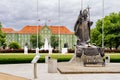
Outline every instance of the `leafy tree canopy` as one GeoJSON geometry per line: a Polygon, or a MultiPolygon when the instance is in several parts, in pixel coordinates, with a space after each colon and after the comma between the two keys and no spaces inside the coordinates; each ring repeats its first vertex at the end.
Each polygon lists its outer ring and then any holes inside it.
{"type": "Polygon", "coordinates": [[[102,23],[104,18],[104,44],[105,46],[110,48],[110,50],[113,46],[114,47],[117,49],[120,45],[120,12],[118,13],[111,13],[110,15],[106,16],[102,19],[101,19],[96,22],[96,26],[93,30],[92,28],[91,34],[92,32],[91,37],[92,43],[96,43],[96,45],[101,46],[102,44],[102,23]]]}
{"type": "Polygon", "coordinates": [[[2,29],[1,31],[2,25],[0,21],[0,46],[4,46],[2,45],[5,44],[5,39],[6,35],[2,33],[2,29]]]}
{"type": "Polygon", "coordinates": [[[51,39],[51,45],[54,49],[59,46],[59,38],[56,36],[51,36],[50,41],[51,39]]]}
{"type": "MultiPolygon", "coordinates": [[[[30,41],[32,44],[33,48],[36,48],[37,46],[37,35],[35,34],[33,35],[31,35],[30,40],[30,41]]],[[[42,39],[40,35],[38,35],[38,47],[40,48],[43,44],[42,39]]]]}
{"type": "Polygon", "coordinates": [[[20,45],[16,42],[12,42],[9,44],[9,48],[12,49],[20,49],[20,45]]]}

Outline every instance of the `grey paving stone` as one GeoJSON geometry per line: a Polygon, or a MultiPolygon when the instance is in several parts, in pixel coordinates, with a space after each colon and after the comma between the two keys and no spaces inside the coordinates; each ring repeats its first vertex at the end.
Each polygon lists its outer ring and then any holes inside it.
{"type": "MultiPolygon", "coordinates": [[[[38,65],[37,63],[37,76],[38,76],[37,80],[120,80],[120,74],[60,74],[59,72],[55,73],[48,73],[47,68],[47,64],[43,63],[39,63],[38,65]]],[[[4,65],[0,65],[0,72],[2,72],[15,75],[18,76],[24,77],[30,79],[34,80],[33,77],[33,64],[6,64],[4,65]]]]}

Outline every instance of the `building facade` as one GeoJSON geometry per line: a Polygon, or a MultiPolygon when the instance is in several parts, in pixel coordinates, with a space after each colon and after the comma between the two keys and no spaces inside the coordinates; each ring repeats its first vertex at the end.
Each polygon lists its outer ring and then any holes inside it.
{"type": "Polygon", "coordinates": [[[59,44],[60,44],[59,47],[61,48],[65,47],[64,46],[66,42],[68,44],[68,48],[74,48],[74,46],[76,42],[76,37],[73,32],[72,33],[69,29],[64,26],[46,26],[48,25],[42,26],[32,26],[26,25],[28,26],[24,26],[20,31],[15,31],[11,28],[2,28],[2,32],[6,34],[6,44],[8,45],[12,42],[16,42],[20,44],[21,48],[25,48],[24,47],[26,43],[31,47],[29,48],[33,48],[30,41],[30,36],[33,34],[37,34],[37,30],[38,30],[38,34],[41,35],[42,39],[43,44],[45,40],[45,38],[47,38],[49,43],[51,42],[50,39],[51,36],[55,36],[59,37],[59,41],[60,39],[59,44]]]}

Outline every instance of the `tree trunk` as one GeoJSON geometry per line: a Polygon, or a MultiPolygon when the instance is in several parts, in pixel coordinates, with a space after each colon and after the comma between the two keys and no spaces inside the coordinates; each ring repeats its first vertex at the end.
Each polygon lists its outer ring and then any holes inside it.
{"type": "Polygon", "coordinates": [[[55,49],[56,49],[55,45],[54,48],[55,49]]]}
{"type": "Polygon", "coordinates": [[[112,49],[111,45],[110,47],[109,47],[111,51],[112,49]]]}
{"type": "Polygon", "coordinates": [[[116,46],[115,48],[117,51],[118,47],[118,46],[116,46]]]}

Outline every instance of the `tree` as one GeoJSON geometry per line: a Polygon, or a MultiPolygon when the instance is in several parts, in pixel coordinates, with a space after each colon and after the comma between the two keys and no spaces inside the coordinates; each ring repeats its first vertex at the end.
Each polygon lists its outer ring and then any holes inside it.
{"type": "Polygon", "coordinates": [[[51,45],[55,50],[56,46],[57,48],[59,44],[59,38],[56,36],[51,36],[50,41],[51,39],[51,45]]]}
{"type": "Polygon", "coordinates": [[[12,42],[9,44],[9,48],[12,49],[20,49],[20,45],[16,42],[12,42]]]}
{"type": "MultiPolygon", "coordinates": [[[[32,44],[33,48],[36,48],[37,46],[37,35],[33,34],[35,35],[31,35],[30,40],[30,41],[32,44]]],[[[38,47],[41,47],[43,44],[42,39],[40,35],[38,35],[38,47]]]]}
{"type": "Polygon", "coordinates": [[[98,28],[94,28],[93,30],[92,28],[91,34],[92,32],[91,39],[92,43],[93,43],[98,46],[101,46],[101,40],[102,42],[101,37],[101,33],[96,29],[98,28]]]}
{"type": "Polygon", "coordinates": [[[102,44],[102,21],[104,18],[104,44],[105,46],[110,48],[110,50],[113,46],[114,47],[117,49],[120,45],[120,12],[118,13],[111,13],[110,15],[106,16],[102,19],[101,19],[96,22],[96,26],[93,30],[92,28],[91,34],[92,33],[91,35],[92,39],[91,39],[93,43],[96,43],[96,45],[101,46],[102,44]]]}
{"type": "Polygon", "coordinates": [[[0,21],[0,46],[3,46],[5,43],[5,39],[6,35],[2,33],[2,29],[1,31],[2,25],[0,21]]]}

